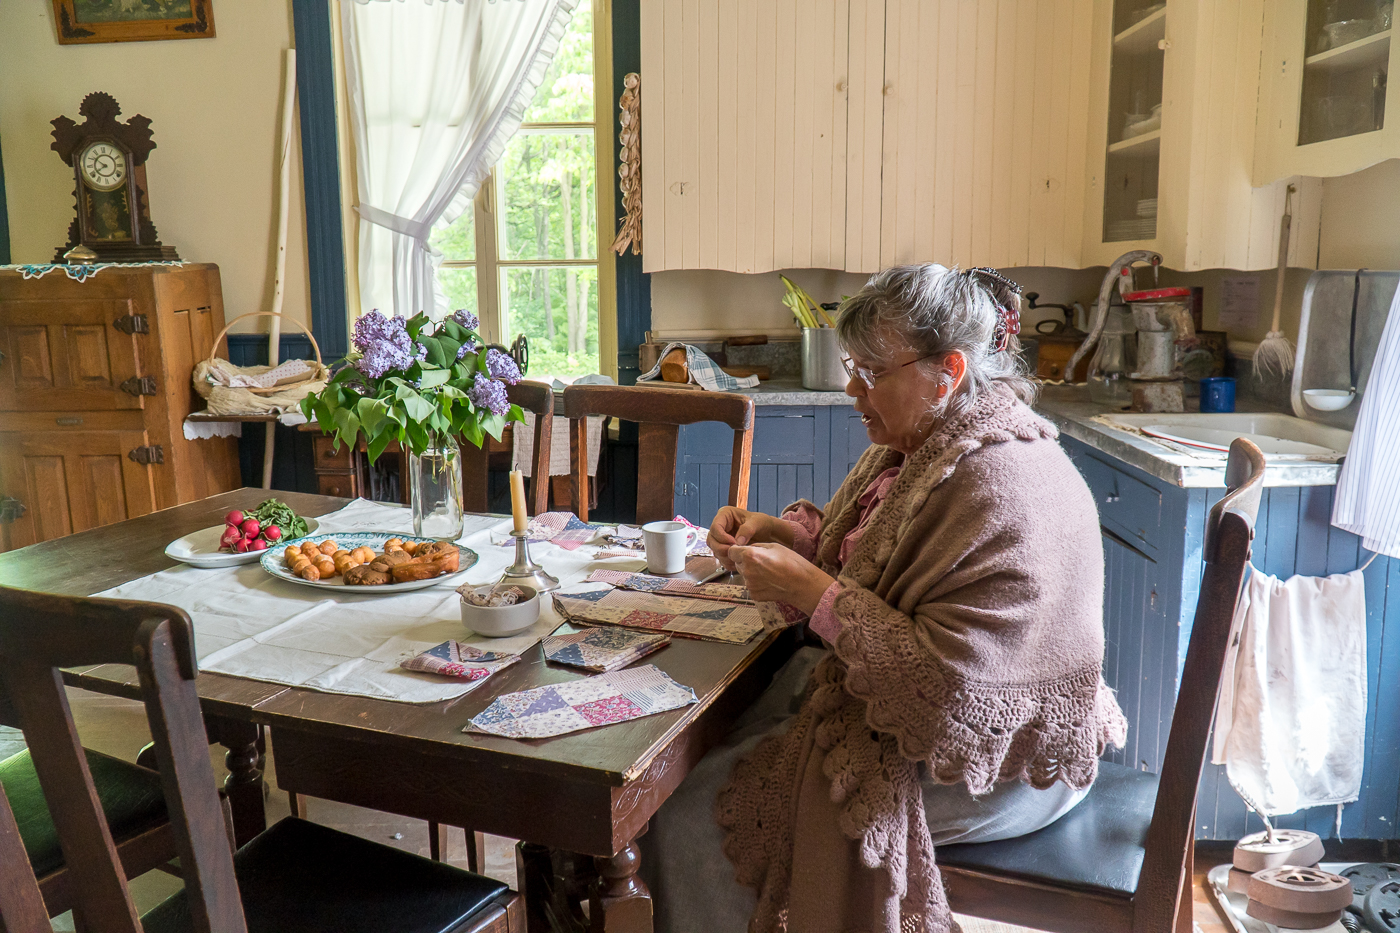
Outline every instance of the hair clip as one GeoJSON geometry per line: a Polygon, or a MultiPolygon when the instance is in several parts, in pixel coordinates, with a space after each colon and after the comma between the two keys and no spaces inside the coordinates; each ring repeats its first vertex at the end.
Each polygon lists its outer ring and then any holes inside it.
{"type": "Polygon", "coordinates": [[[993,352],[1001,352],[1006,350],[1011,336],[1019,334],[1020,330],[1020,319],[1019,310],[1005,305],[999,305],[997,309],[998,313],[998,319],[994,333],[993,352]]]}
{"type": "Polygon", "coordinates": [[[1014,294],[1019,296],[1023,291],[1022,286],[1003,275],[997,270],[987,267],[975,267],[966,271],[970,275],[984,275],[1007,288],[1014,294]]]}

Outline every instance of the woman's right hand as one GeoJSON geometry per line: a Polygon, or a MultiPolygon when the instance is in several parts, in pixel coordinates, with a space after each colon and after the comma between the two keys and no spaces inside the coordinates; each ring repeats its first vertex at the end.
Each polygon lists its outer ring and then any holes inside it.
{"type": "Polygon", "coordinates": [[[729,547],[765,542],[776,542],[791,547],[793,536],[785,521],[765,514],[727,505],[718,511],[708,534],[707,543],[723,567],[732,571],[736,568],[729,556],[729,547]]]}

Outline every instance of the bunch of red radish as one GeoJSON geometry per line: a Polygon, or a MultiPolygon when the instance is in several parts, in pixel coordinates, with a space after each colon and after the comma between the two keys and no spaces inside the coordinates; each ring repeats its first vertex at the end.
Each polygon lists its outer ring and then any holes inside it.
{"type": "Polygon", "coordinates": [[[262,525],[256,518],[246,517],[242,511],[235,510],[228,513],[225,518],[227,527],[220,539],[220,548],[237,553],[242,553],[263,551],[282,538],[282,530],[275,524],[262,525]]]}

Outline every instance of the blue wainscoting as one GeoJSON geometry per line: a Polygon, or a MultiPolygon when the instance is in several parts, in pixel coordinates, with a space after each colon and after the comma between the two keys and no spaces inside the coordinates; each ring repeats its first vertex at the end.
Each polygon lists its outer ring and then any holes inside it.
{"type": "MultiPolygon", "coordinates": [[[[1199,593],[1205,520],[1209,510],[1223,496],[1223,489],[1182,489],[1163,482],[1070,438],[1061,442],[1083,474],[1099,505],[1106,560],[1106,680],[1116,689],[1129,722],[1128,747],[1105,757],[1155,772],[1160,765],[1199,593]]],[[[1344,808],[1341,834],[1344,839],[1400,839],[1400,706],[1396,686],[1400,681],[1400,561],[1380,557],[1365,571],[1368,637],[1368,712],[1365,767],[1360,801],[1344,808]]],[[[1253,552],[1255,568],[1283,579],[1295,574],[1322,575],[1351,572],[1367,560],[1358,537],[1329,525],[1334,487],[1268,487],[1261,501],[1253,552]]],[[[1222,768],[1207,764],[1199,789],[1197,839],[1230,840],[1264,828],[1227,783],[1222,768]]],[[[1333,835],[1336,808],[1316,808],[1277,820],[1282,827],[1307,829],[1327,837],[1333,835]]]]}
{"type": "MultiPolygon", "coordinates": [[[[824,507],[869,443],[859,418],[848,405],[827,406],[759,406],[756,410],[748,508],[776,515],[797,499],[807,499],[824,507]]],[[[675,495],[677,512],[700,526],[707,527],[720,507],[727,504],[733,433],[720,423],[708,422],[680,428],[675,495]]]]}

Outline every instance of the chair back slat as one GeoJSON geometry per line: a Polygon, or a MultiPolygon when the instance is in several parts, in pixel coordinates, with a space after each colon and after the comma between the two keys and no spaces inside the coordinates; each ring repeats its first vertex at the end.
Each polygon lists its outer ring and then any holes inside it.
{"type": "Polygon", "coordinates": [[[754,401],[747,395],[645,386],[570,386],[563,391],[565,412],[571,423],[571,508],[580,519],[587,520],[587,449],[586,418],[599,415],[639,423],[637,523],[673,518],[678,426],[711,421],[723,423],[735,431],[734,458],[731,464],[730,505],[743,505],[747,502],[754,419],[754,401]]]}
{"type": "Polygon", "coordinates": [[[1152,821],[1146,842],[1144,862],[1134,902],[1135,930],[1170,929],[1177,912],[1183,873],[1191,869],[1183,860],[1193,837],[1195,802],[1230,638],[1234,615],[1249,558],[1265,471],[1264,457],[1256,445],[1240,437],[1231,444],[1226,474],[1229,491],[1211,510],[1203,553],[1206,564],[1162,768],[1152,821]]]}
{"type": "MultiPolygon", "coordinates": [[[[0,678],[28,744],[38,778],[57,830],[78,911],[88,929],[102,933],[141,929],[64,693],[60,668],[84,664],[129,663],[137,668],[195,931],[199,933],[247,933],[194,682],[197,675],[190,618],[180,609],[159,604],[56,596],[0,587],[0,678]]],[[[27,857],[0,861],[0,916],[24,910],[24,894],[35,879],[27,857]]],[[[0,850],[7,830],[5,813],[0,813],[0,850]]]]}
{"type": "MultiPolygon", "coordinates": [[[[548,510],[550,467],[550,454],[552,447],[554,408],[554,393],[551,386],[540,382],[524,381],[507,388],[507,398],[534,416],[533,444],[530,481],[527,492],[527,508],[533,516],[548,510]]],[[[488,479],[489,475],[488,455],[484,444],[477,446],[464,439],[461,443],[462,456],[464,509],[470,512],[487,512],[489,507],[488,479]]],[[[524,423],[517,423],[515,430],[524,430],[524,423]]]]}
{"type": "Polygon", "coordinates": [[[4,866],[22,866],[28,864],[29,859],[12,810],[3,788],[0,786],[0,929],[8,933],[51,933],[52,928],[40,889],[32,871],[8,871],[4,866]]]}
{"type": "Polygon", "coordinates": [[[31,758],[58,834],[66,866],[78,883],[73,886],[77,912],[93,921],[90,928],[108,933],[135,933],[140,930],[138,914],[126,887],[124,874],[71,714],[58,669],[41,662],[6,658],[5,677],[18,712],[31,758]]]}

